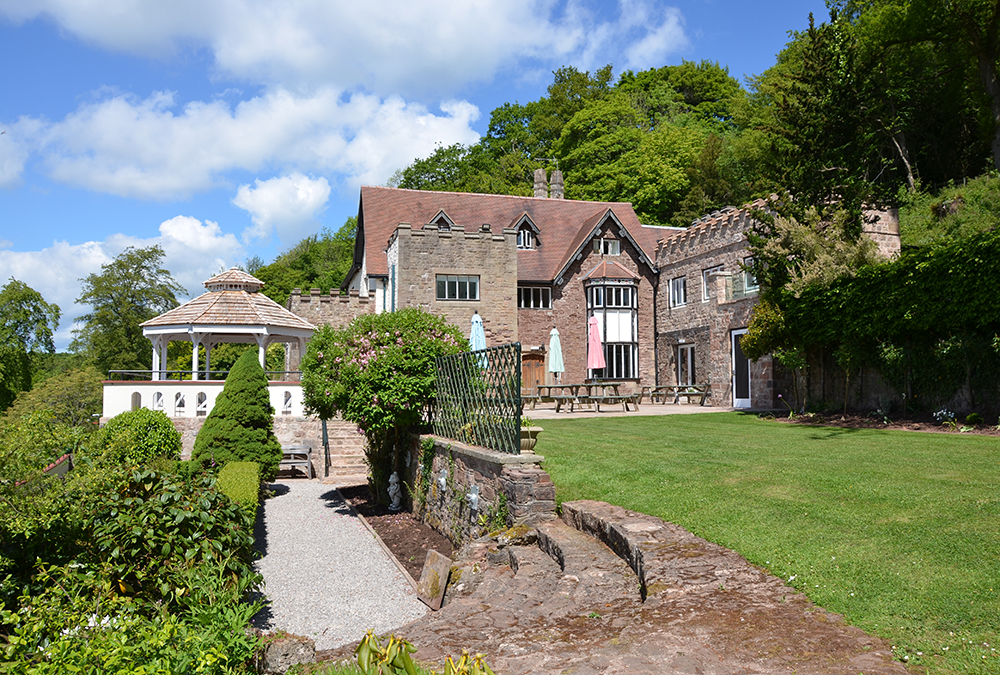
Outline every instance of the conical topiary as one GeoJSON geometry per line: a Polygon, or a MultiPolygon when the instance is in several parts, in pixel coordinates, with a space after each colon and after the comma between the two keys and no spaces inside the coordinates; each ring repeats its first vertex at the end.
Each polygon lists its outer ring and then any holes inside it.
{"type": "Polygon", "coordinates": [[[197,437],[191,458],[205,465],[215,463],[221,465],[231,461],[254,461],[260,464],[262,481],[272,481],[277,473],[282,454],[280,445],[273,432],[273,409],[270,404],[267,379],[254,351],[246,351],[234,365],[227,378],[223,389],[197,437]]]}

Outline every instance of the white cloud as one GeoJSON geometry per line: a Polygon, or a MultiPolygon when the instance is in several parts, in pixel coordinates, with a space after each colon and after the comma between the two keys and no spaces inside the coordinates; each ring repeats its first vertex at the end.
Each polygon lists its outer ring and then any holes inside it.
{"type": "Polygon", "coordinates": [[[687,44],[682,27],[675,19],[679,13],[654,0],[619,0],[616,19],[600,19],[584,0],[477,0],[466,2],[447,0],[222,0],[207,3],[200,0],[103,0],[0,0],[0,14],[18,22],[46,14],[69,33],[107,48],[134,53],[157,55],[188,46],[209,47],[221,74],[257,82],[292,86],[330,84],[343,89],[361,85],[380,93],[450,92],[471,81],[486,81],[515,62],[540,61],[549,66],[571,63],[588,68],[601,52],[605,63],[625,53],[630,43],[646,43],[646,32],[653,43],[628,52],[629,68],[664,65],[636,60],[657,57],[687,44]]]}
{"type": "Polygon", "coordinates": [[[326,178],[312,179],[299,173],[294,173],[288,176],[278,177],[266,181],[256,180],[253,187],[249,185],[241,185],[232,201],[235,206],[250,212],[254,226],[246,231],[245,236],[249,238],[266,238],[275,228],[282,242],[286,244],[299,240],[306,229],[315,229],[316,217],[326,205],[330,194],[330,185],[326,178]]]}
{"type": "Polygon", "coordinates": [[[238,262],[245,251],[233,233],[223,233],[217,223],[186,216],[178,216],[160,224],[160,236],[144,239],[115,234],[102,241],[92,241],[74,245],[61,241],[54,242],[52,246],[39,251],[22,251],[0,250],[0,267],[7,276],[1,283],[12,277],[24,282],[42,294],[46,301],[58,304],[62,311],[62,319],[56,335],[57,348],[65,349],[71,339],[73,320],[89,311],[88,307],[74,304],[81,291],[80,280],[92,273],[99,273],[102,265],[108,263],[128,246],[145,247],[159,244],[164,250],[163,266],[193,296],[204,292],[201,283],[216,273],[238,262]]]}
{"type": "Polygon", "coordinates": [[[434,150],[435,143],[475,142],[479,135],[469,126],[479,115],[478,108],[465,102],[442,104],[443,115],[435,115],[422,106],[391,97],[384,101],[373,95],[355,94],[345,101],[338,91],[326,87],[309,96],[296,95],[279,87],[232,107],[223,101],[193,102],[176,111],[172,94],[161,91],[144,100],[122,95],[84,105],[61,121],[47,126],[40,134],[39,150],[52,178],[64,183],[122,196],[161,199],[179,197],[221,185],[228,170],[258,171],[273,166],[295,171],[341,173],[349,186],[384,181],[393,171],[434,150]]]}
{"type": "Polygon", "coordinates": [[[13,124],[0,124],[0,170],[0,187],[10,187],[19,183],[26,162],[30,155],[31,149],[37,141],[36,135],[42,126],[42,122],[27,117],[23,117],[13,124]]]}

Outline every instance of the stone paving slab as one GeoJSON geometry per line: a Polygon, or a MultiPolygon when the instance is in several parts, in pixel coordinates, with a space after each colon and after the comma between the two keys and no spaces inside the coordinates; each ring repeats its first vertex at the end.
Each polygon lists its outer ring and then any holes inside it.
{"type": "MultiPolygon", "coordinates": [[[[497,674],[620,674],[760,675],[782,673],[806,675],[907,675],[903,666],[892,659],[888,643],[844,624],[841,618],[811,604],[805,596],[748,563],[742,557],[661,520],[599,502],[564,502],[565,520],[597,535],[594,539],[566,532],[561,522],[539,525],[539,544],[550,552],[515,546],[508,548],[511,566],[488,563],[501,558],[485,543],[464,547],[457,564],[482,570],[481,579],[467,594],[451,599],[443,609],[395,631],[419,647],[415,657],[438,668],[447,655],[459,655],[463,649],[483,653],[497,674]]],[[[350,655],[348,648],[327,655],[342,658],[350,655]]]]}

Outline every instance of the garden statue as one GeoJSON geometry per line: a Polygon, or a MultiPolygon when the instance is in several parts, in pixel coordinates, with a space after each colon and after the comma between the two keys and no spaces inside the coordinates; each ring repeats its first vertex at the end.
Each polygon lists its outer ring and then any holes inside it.
{"type": "Polygon", "coordinates": [[[390,500],[389,510],[393,511],[397,511],[401,510],[401,490],[399,484],[399,478],[397,472],[393,472],[389,479],[388,495],[390,500]]]}

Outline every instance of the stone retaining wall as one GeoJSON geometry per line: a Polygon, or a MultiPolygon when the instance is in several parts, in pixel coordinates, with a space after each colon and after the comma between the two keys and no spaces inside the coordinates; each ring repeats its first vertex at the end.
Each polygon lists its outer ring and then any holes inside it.
{"type": "MultiPolygon", "coordinates": [[[[421,507],[419,496],[413,508],[427,524],[449,537],[456,546],[479,535],[481,529],[478,523],[480,515],[488,516],[498,508],[500,494],[506,495],[507,526],[515,525],[555,516],[555,487],[549,475],[539,465],[544,458],[535,454],[511,455],[434,436],[422,436],[421,440],[432,439],[434,443],[429,489],[421,507]],[[480,487],[477,509],[471,509],[469,494],[473,485],[480,487]],[[443,470],[444,488],[440,487],[443,470]]],[[[415,443],[409,463],[412,485],[417,485],[423,451],[419,443],[415,443]]]]}

